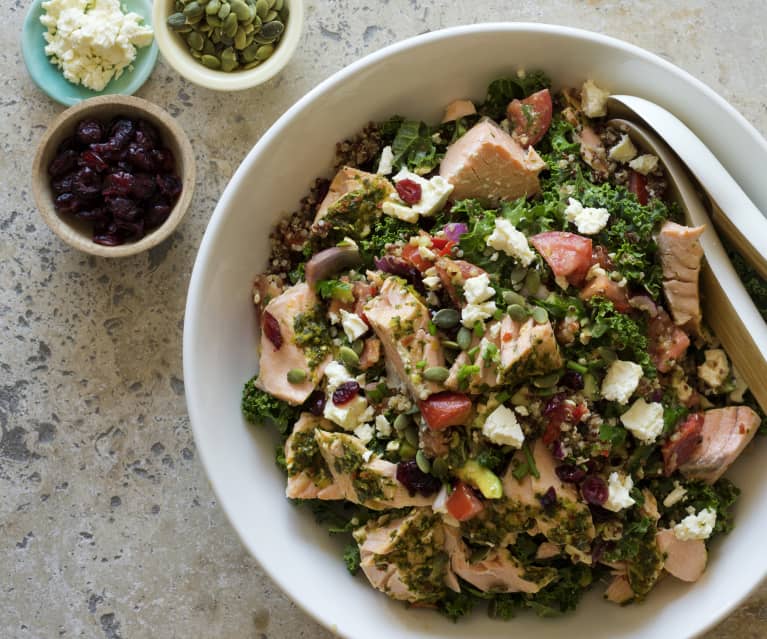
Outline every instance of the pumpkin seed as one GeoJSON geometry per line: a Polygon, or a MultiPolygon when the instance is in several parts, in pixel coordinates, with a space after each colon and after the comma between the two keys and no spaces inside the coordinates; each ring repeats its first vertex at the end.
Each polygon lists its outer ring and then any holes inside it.
{"type": "Polygon", "coordinates": [[[241,53],[243,59],[247,64],[255,60],[256,60],[256,53],[260,45],[254,43],[244,49],[241,53]]]}
{"type": "Polygon", "coordinates": [[[265,60],[271,56],[274,51],[274,46],[270,44],[266,44],[268,45],[263,45],[259,47],[256,53],[256,59],[261,61],[265,60]]]}
{"type": "Polygon", "coordinates": [[[183,10],[184,16],[188,19],[196,18],[200,18],[204,11],[203,7],[196,1],[193,1],[185,6],[183,10]]]}
{"type": "Polygon", "coordinates": [[[269,22],[274,20],[279,17],[278,13],[275,10],[271,10],[262,18],[264,22],[269,22]]]}
{"type": "Polygon", "coordinates": [[[361,355],[364,349],[365,345],[364,341],[361,339],[357,339],[352,342],[351,347],[358,356],[361,355]]]}
{"type": "Polygon", "coordinates": [[[419,469],[424,473],[429,473],[431,469],[431,463],[426,457],[422,450],[417,450],[415,457],[416,463],[419,469]]]}
{"type": "MultiPolygon", "coordinates": [[[[307,376],[306,371],[302,369],[291,369],[287,374],[287,379],[289,383],[294,384],[299,384],[305,381],[307,376]]],[[[205,64],[205,58],[210,56],[203,56],[203,64],[205,64]]],[[[217,63],[220,61],[214,58],[217,63]]]]}
{"type": "Polygon", "coordinates": [[[534,295],[538,290],[540,286],[540,276],[537,271],[530,269],[525,278],[525,286],[527,290],[530,295],[534,295]]]}
{"type": "Polygon", "coordinates": [[[222,31],[225,36],[233,38],[237,31],[238,27],[238,22],[236,14],[232,13],[226,18],[223,24],[222,31]]]}
{"type": "Polygon", "coordinates": [[[458,332],[456,337],[456,341],[459,346],[461,350],[467,350],[470,348],[472,339],[472,334],[470,330],[463,326],[458,332]]]}
{"type": "Polygon", "coordinates": [[[205,7],[205,13],[209,16],[216,16],[221,7],[221,2],[218,0],[210,0],[205,7]]]}
{"type": "MultiPolygon", "coordinates": [[[[445,308],[438,311],[434,316],[432,321],[439,329],[451,329],[458,325],[461,316],[457,310],[450,308],[445,308]]],[[[269,23],[264,27],[268,26],[274,23],[269,23]]]]}
{"type": "Polygon", "coordinates": [[[510,275],[511,282],[514,284],[518,284],[524,280],[528,272],[526,268],[520,266],[516,266],[512,271],[510,275]]]}
{"type": "Polygon", "coordinates": [[[216,50],[215,52],[215,47],[214,43],[210,40],[206,39],[203,47],[202,52],[205,55],[215,56],[216,50]]]}
{"type": "Polygon", "coordinates": [[[186,17],[183,13],[179,12],[173,14],[168,17],[166,22],[169,27],[174,30],[177,30],[186,26],[186,17]]]}
{"type": "Polygon", "coordinates": [[[203,49],[205,40],[203,36],[199,33],[195,31],[192,32],[187,35],[187,43],[192,49],[196,51],[200,51],[203,49]]]}
{"type": "Polygon", "coordinates": [[[547,389],[552,387],[556,384],[560,377],[559,373],[553,373],[546,375],[537,377],[532,380],[533,385],[540,389],[547,389]]]}
{"type": "Polygon", "coordinates": [[[548,322],[548,313],[545,308],[537,306],[532,310],[532,316],[537,324],[543,324],[548,322]]]}
{"type": "Polygon", "coordinates": [[[219,69],[221,66],[221,62],[216,56],[208,54],[204,54],[201,58],[202,64],[209,68],[214,69],[219,69]]]}
{"type": "Polygon", "coordinates": [[[244,22],[248,21],[252,16],[250,7],[242,0],[231,0],[230,4],[232,12],[236,15],[238,20],[244,22]]]}
{"type": "Polygon", "coordinates": [[[457,342],[449,340],[445,340],[441,342],[441,344],[445,349],[456,350],[460,350],[460,347],[457,342]]]}
{"type": "Polygon", "coordinates": [[[416,447],[405,441],[400,444],[399,453],[400,459],[407,460],[413,459],[416,453],[416,447]]]}
{"type": "Polygon", "coordinates": [[[398,431],[403,431],[410,425],[411,421],[406,414],[399,414],[395,419],[393,424],[394,428],[398,431]]]}
{"type": "Polygon", "coordinates": [[[426,369],[423,374],[424,379],[428,381],[440,383],[444,382],[449,376],[449,371],[447,368],[440,366],[434,366],[426,369]]]}
{"type": "Polygon", "coordinates": [[[272,8],[276,11],[280,12],[283,8],[284,4],[284,0],[276,0],[272,8]]]}
{"type": "Polygon", "coordinates": [[[524,307],[526,303],[525,297],[515,291],[507,290],[502,293],[502,297],[505,303],[509,305],[516,304],[524,307]]]}
{"type": "Polygon", "coordinates": [[[217,15],[219,19],[224,20],[227,18],[231,11],[231,5],[226,1],[222,3],[217,15]]]}
{"type": "Polygon", "coordinates": [[[359,365],[360,361],[358,356],[353,349],[346,346],[342,346],[338,352],[338,358],[347,368],[352,369],[356,369],[359,365]]]}
{"type": "Polygon", "coordinates": [[[418,447],[419,440],[418,431],[415,426],[411,425],[405,431],[405,437],[407,442],[411,444],[414,448],[418,447]]]}
{"type": "Polygon", "coordinates": [[[214,27],[220,27],[223,25],[223,21],[216,15],[206,15],[206,22],[209,26],[214,27]]]}
{"type": "Polygon", "coordinates": [[[528,312],[524,307],[517,304],[512,304],[507,308],[507,312],[511,319],[518,322],[522,322],[526,320],[529,316],[528,312]]]}
{"type": "Polygon", "coordinates": [[[255,10],[257,15],[263,20],[267,14],[270,10],[269,4],[268,4],[267,0],[257,0],[255,4],[255,10]]]}
{"type": "Polygon", "coordinates": [[[438,457],[431,462],[431,470],[432,474],[439,478],[443,479],[447,478],[449,471],[449,467],[447,461],[444,457],[438,457]]]}
{"type": "Polygon", "coordinates": [[[283,33],[284,29],[284,25],[282,22],[272,19],[274,20],[264,22],[261,28],[261,35],[265,38],[270,38],[275,39],[279,37],[283,33]]]}
{"type": "Polygon", "coordinates": [[[242,27],[238,27],[237,31],[234,38],[234,45],[237,50],[243,50],[247,45],[247,37],[245,32],[242,27]]]}
{"type": "Polygon", "coordinates": [[[243,70],[249,70],[254,68],[260,65],[262,61],[258,60],[254,60],[250,62],[249,62],[243,66],[243,70]]]}

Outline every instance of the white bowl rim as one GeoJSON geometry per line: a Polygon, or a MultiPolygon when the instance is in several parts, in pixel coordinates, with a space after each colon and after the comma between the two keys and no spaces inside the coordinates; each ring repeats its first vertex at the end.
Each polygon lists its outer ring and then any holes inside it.
{"type": "MultiPolygon", "coordinates": [[[[707,85],[679,67],[657,55],[623,40],[588,30],[555,24],[524,22],[487,22],[445,28],[407,38],[371,53],[343,68],[321,82],[296,102],[265,132],[243,160],[228,183],[209,221],[198,250],[189,284],[185,310],[183,344],[183,366],[186,399],[192,430],[196,441],[200,441],[204,423],[197,416],[203,411],[196,401],[195,385],[197,368],[194,364],[194,337],[197,331],[196,311],[204,306],[204,292],[198,284],[208,261],[208,253],[221,229],[232,197],[241,176],[247,173],[261,150],[282,133],[283,129],[291,124],[295,115],[319,97],[331,91],[362,70],[371,67],[392,55],[429,43],[466,34],[497,32],[513,33],[520,31],[569,36],[618,49],[659,66],[693,86],[723,108],[747,130],[767,154],[767,142],[750,122],[728,102],[707,85]]],[[[292,597],[290,583],[272,566],[266,565],[235,523],[234,511],[226,495],[218,491],[212,472],[214,466],[202,447],[199,452],[202,463],[214,492],[229,521],[243,544],[275,583],[285,592],[298,607],[323,626],[337,634],[339,629],[331,627],[319,609],[292,597]]],[[[722,620],[759,586],[765,575],[761,575],[742,589],[742,598],[735,598],[704,623],[696,627],[690,637],[701,635],[722,620]]]]}
{"type": "Polygon", "coordinates": [[[271,57],[266,61],[253,69],[245,71],[227,72],[209,69],[198,62],[176,41],[177,39],[166,24],[167,0],[154,0],[153,19],[156,43],[166,62],[177,72],[192,83],[205,88],[220,91],[239,91],[249,89],[264,83],[279,73],[289,62],[298,47],[303,30],[305,6],[303,0],[291,0],[288,7],[290,12],[284,34],[271,57]]]}

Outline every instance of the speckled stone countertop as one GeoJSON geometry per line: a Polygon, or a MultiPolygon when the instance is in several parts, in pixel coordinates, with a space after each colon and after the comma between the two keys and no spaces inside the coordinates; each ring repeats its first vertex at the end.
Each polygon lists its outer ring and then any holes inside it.
{"type": "MultiPolygon", "coordinates": [[[[62,110],[31,83],[20,56],[19,33],[28,2],[1,0],[3,49],[0,53],[0,203],[0,327],[3,331],[0,365],[0,638],[101,637],[120,639],[148,637],[291,638],[332,636],[303,614],[271,581],[246,553],[217,504],[198,459],[184,406],[181,353],[182,320],[187,284],[195,254],[211,212],[235,168],[266,128],[292,103],[321,80],[359,57],[404,37],[461,23],[497,20],[553,22],[595,30],[639,44],[686,69],[721,93],[763,133],[767,133],[767,6],[763,0],[644,0],[479,0],[447,3],[438,0],[308,1],[306,28],[300,49],[286,71],[263,87],[233,95],[210,92],[185,82],[161,61],[139,94],[170,111],[187,131],[198,157],[198,179],[193,204],[178,232],[162,246],[132,259],[113,261],[89,258],[63,245],[40,220],[31,196],[29,176],[33,150],[51,119],[62,110]]],[[[706,637],[714,639],[767,637],[767,586],[763,587],[706,637]]]]}

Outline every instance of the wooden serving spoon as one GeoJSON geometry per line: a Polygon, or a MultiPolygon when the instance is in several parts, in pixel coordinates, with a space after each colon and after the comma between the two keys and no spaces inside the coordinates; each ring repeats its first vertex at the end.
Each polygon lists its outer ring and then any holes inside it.
{"type": "Polygon", "coordinates": [[[739,374],[746,383],[762,409],[767,411],[767,326],[741,282],[718,237],[707,212],[698,196],[685,168],[677,157],[659,137],[635,122],[615,118],[607,123],[628,134],[636,145],[645,151],[656,155],[665,168],[672,197],[678,201],[684,211],[686,224],[706,227],[700,239],[705,258],[701,273],[701,286],[704,317],[722,343],[739,374]]]}
{"type": "Polygon", "coordinates": [[[767,218],[756,206],[710,150],[681,120],[659,105],[639,97],[624,95],[612,95],[609,100],[609,111],[611,115],[627,118],[633,121],[639,119],[658,134],[683,162],[702,186],[711,201],[711,221],[734,248],[749,262],[762,278],[767,279],[767,218]]]}

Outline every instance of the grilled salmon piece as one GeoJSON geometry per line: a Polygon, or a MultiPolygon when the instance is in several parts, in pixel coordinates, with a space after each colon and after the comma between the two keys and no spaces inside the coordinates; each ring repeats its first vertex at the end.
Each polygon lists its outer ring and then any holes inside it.
{"type": "Polygon", "coordinates": [[[656,542],[660,551],[664,556],[664,570],[678,579],[689,582],[694,582],[703,574],[707,561],[707,553],[705,542],[699,539],[682,541],[677,539],[672,529],[661,529],[656,534],[656,542]]]}
{"type": "Polygon", "coordinates": [[[663,225],[657,237],[657,241],[663,273],[663,289],[675,324],[683,328],[693,335],[699,334],[702,316],[700,307],[699,284],[699,276],[703,251],[699,241],[705,227],[686,227],[667,220],[663,225]]]}
{"type": "Polygon", "coordinates": [[[300,283],[289,288],[268,303],[261,314],[261,328],[259,374],[256,384],[261,389],[282,400],[294,405],[299,405],[305,402],[324,373],[325,368],[331,359],[330,354],[313,369],[304,350],[296,343],[294,325],[295,317],[302,313],[312,312],[318,303],[318,299],[307,283],[300,283]],[[289,383],[286,375],[293,369],[301,369],[308,373],[305,381],[298,383],[289,383]]]}
{"type": "Polygon", "coordinates": [[[686,478],[701,480],[709,484],[715,483],[726,471],[752,439],[760,424],[759,415],[752,409],[746,406],[731,406],[705,411],[701,435],[702,439],[685,463],[678,466],[681,472],[686,478]]]}
{"type": "Polygon", "coordinates": [[[386,180],[377,175],[366,172],[352,167],[343,166],[334,177],[330,184],[328,192],[318,208],[314,220],[314,225],[326,216],[329,208],[346,194],[364,188],[365,184],[375,183],[384,187],[388,186],[387,192],[394,192],[394,187],[386,180]]]}
{"type": "Polygon", "coordinates": [[[286,491],[286,497],[293,499],[306,499],[339,500],[344,497],[341,487],[334,482],[326,463],[319,453],[314,436],[314,432],[316,428],[326,429],[332,427],[331,423],[323,418],[304,412],[294,426],[292,433],[285,442],[285,458],[288,471],[288,479],[286,491]],[[310,465],[306,465],[307,452],[311,453],[315,448],[317,453],[313,457],[310,465]],[[301,462],[297,458],[298,449],[301,462]]]}
{"type": "Polygon", "coordinates": [[[455,200],[475,198],[490,206],[504,200],[512,200],[536,194],[540,189],[538,175],[547,165],[532,147],[525,150],[506,132],[490,120],[483,120],[475,125],[448,148],[440,167],[440,175],[455,187],[452,196],[455,200]]]}

